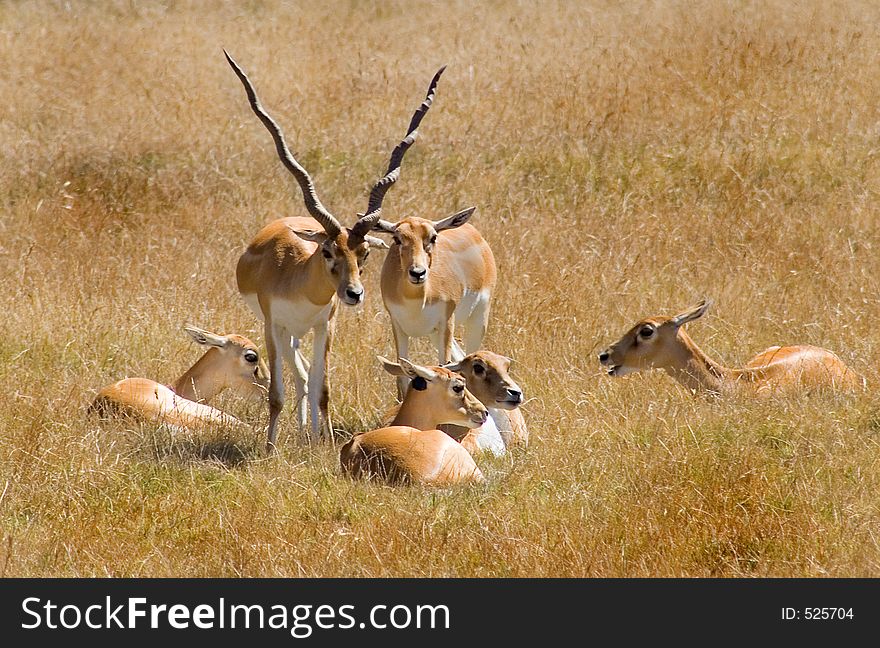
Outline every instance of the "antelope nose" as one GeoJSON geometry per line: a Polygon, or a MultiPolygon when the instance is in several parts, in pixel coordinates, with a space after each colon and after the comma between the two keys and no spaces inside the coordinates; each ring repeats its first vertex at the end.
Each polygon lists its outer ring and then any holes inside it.
{"type": "Polygon", "coordinates": [[[608,351],[603,351],[598,355],[598,359],[601,364],[606,364],[608,361],[610,356],[609,355],[608,351]]]}
{"type": "Polygon", "coordinates": [[[522,391],[518,389],[508,388],[508,394],[511,400],[518,402],[522,402],[522,391]]]}
{"type": "Polygon", "coordinates": [[[411,278],[415,280],[420,281],[424,279],[427,272],[426,268],[416,267],[412,267],[409,271],[411,278]]]}
{"type": "Polygon", "coordinates": [[[350,299],[354,301],[359,301],[362,296],[364,292],[363,288],[352,288],[350,287],[346,289],[346,296],[350,299]]]}

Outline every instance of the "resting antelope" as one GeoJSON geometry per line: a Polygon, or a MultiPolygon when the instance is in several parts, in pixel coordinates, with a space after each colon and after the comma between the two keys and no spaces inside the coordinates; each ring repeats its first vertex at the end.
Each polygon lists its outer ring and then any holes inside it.
{"type": "Polygon", "coordinates": [[[412,380],[412,384],[390,426],[356,435],[340,450],[341,471],[355,478],[379,477],[392,484],[416,482],[434,486],[440,486],[483,481],[484,477],[471,456],[463,446],[436,427],[443,423],[451,423],[471,428],[481,426],[488,418],[487,410],[467,389],[461,376],[441,367],[421,367],[401,357],[399,365],[380,357],[386,371],[412,380]]]}
{"type": "Polygon", "coordinates": [[[608,368],[608,375],[619,376],[647,369],[662,369],[689,389],[702,392],[727,393],[746,386],[760,393],[774,393],[790,388],[807,387],[855,389],[863,385],[863,380],[832,352],[822,348],[806,345],[771,347],[754,357],[741,369],[726,368],[708,357],[691,339],[683,329],[683,325],[704,315],[711,303],[704,301],[672,317],[662,316],[643,319],[634,326],[618,341],[599,354],[599,362],[608,368]]]}
{"type": "Polygon", "coordinates": [[[211,424],[238,427],[244,425],[240,420],[205,403],[228,387],[251,399],[264,399],[269,383],[269,375],[265,364],[260,358],[256,345],[246,337],[234,334],[222,336],[189,325],[184,330],[199,344],[209,347],[199,360],[172,385],[167,386],[145,378],[126,378],[104,388],[98,394],[89,409],[101,415],[122,414],[136,416],[147,421],[161,422],[175,427],[192,429],[211,424]]]}
{"type": "MultiPolygon", "coordinates": [[[[390,315],[397,357],[408,357],[410,337],[430,337],[437,350],[439,364],[460,360],[465,354],[453,338],[456,321],[465,326],[464,346],[467,353],[473,353],[479,349],[487,327],[492,289],[495,285],[497,272],[494,257],[488,244],[474,227],[467,222],[476,208],[471,207],[436,222],[412,215],[395,224],[379,219],[374,226],[376,230],[392,234],[394,238],[383,265],[381,276],[381,291],[384,304],[390,315]]],[[[402,397],[407,382],[402,377],[398,381],[398,396],[402,397]]]]}
{"type": "Polygon", "coordinates": [[[441,429],[460,441],[471,454],[487,451],[499,456],[512,446],[528,446],[528,430],[519,407],[523,401],[523,393],[520,387],[508,374],[512,359],[484,350],[480,350],[465,357],[458,362],[444,365],[449,370],[458,373],[465,379],[468,390],[487,407],[490,419],[480,428],[470,429],[445,424],[441,429]]]}
{"type": "Polygon", "coordinates": [[[333,433],[328,409],[329,395],[328,363],[337,301],[354,307],[365,299],[360,274],[371,247],[387,248],[386,242],[367,234],[379,219],[385,194],[398,179],[403,156],[417,137],[417,128],[431,105],[442,68],[433,77],[426,97],[413,116],[406,136],[392,152],[386,174],[375,183],[370,192],[367,211],[349,228],[343,227],[319,200],[311,177],[295,159],[286,145],[282,131],[262,107],[248,78],[225,50],[227,60],[244,86],[251,108],[272,136],[281,161],[300,186],[310,217],[281,218],[264,227],[239,259],[236,276],[239,290],[248,306],[264,321],[271,377],[269,405],[268,449],[274,448],[279,414],[283,407],[282,355],[293,366],[299,427],[305,429],[307,395],[313,438],[319,436],[319,409],[328,435],[333,433]],[[310,331],[315,331],[311,369],[299,351],[300,339],[310,331]]]}
{"type": "MultiPolygon", "coordinates": [[[[524,446],[528,445],[528,431],[523,417],[518,408],[523,401],[522,390],[509,375],[510,359],[486,350],[481,350],[467,356],[458,362],[444,365],[446,369],[460,374],[465,380],[467,388],[488,410],[489,417],[483,425],[477,428],[470,428],[454,425],[443,425],[439,428],[457,440],[473,455],[486,451],[499,455],[504,454],[507,448],[518,445],[524,446]]],[[[388,425],[400,409],[398,404],[381,419],[388,425]]]]}

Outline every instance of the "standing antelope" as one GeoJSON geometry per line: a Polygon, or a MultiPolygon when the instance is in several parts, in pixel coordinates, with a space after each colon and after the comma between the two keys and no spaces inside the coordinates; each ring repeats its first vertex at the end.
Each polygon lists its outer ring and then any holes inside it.
{"type": "Polygon", "coordinates": [[[460,441],[471,454],[487,451],[499,456],[509,448],[517,445],[528,446],[528,430],[519,406],[523,401],[523,392],[508,374],[512,359],[484,350],[480,350],[465,357],[458,362],[444,365],[449,370],[458,373],[465,379],[468,390],[487,407],[490,419],[480,428],[470,429],[445,424],[441,429],[460,441]]]}
{"type": "Polygon", "coordinates": [[[323,418],[326,434],[332,434],[332,424],[328,413],[329,393],[328,364],[337,300],[347,305],[359,305],[365,297],[360,277],[362,267],[371,247],[388,248],[383,240],[367,235],[379,219],[385,194],[398,179],[404,155],[416,139],[418,126],[432,104],[437,83],[445,67],[440,69],[432,79],[425,100],[414,113],[406,136],[392,152],[386,174],[375,183],[370,192],[367,211],[349,228],[343,227],[319,200],[310,176],[289,151],[280,128],[262,107],[247,76],[224,49],[228,62],[244,86],[251,108],[272,136],[281,161],[300,186],[310,217],[281,218],[264,227],[239,259],[236,276],[239,290],[248,306],[264,321],[271,377],[269,405],[268,449],[273,450],[276,441],[278,418],[283,406],[282,355],[293,367],[300,429],[306,425],[306,395],[311,416],[311,438],[319,436],[319,409],[323,418]],[[300,352],[300,340],[310,329],[315,332],[311,369],[300,352]]]}
{"type": "Polygon", "coordinates": [[[390,426],[355,435],[340,451],[340,460],[343,472],[357,478],[377,476],[392,484],[416,482],[434,486],[440,486],[483,481],[484,477],[471,456],[462,445],[435,427],[443,423],[450,423],[472,428],[484,424],[488,416],[486,408],[469,392],[462,377],[442,367],[421,367],[401,357],[399,365],[379,357],[386,370],[395,375],[408,377],[413,382],[390,426]]]}
{"type": "Polygon", "coordinates": [[[132,415],[148,421],[154,421],[185,429],[193,429],[212,424],[237,427],[246,425],[236,418],[205,403],[225,389],[230,388],[250,399],[264,399],[269,382],[269,375],[265,364],[260,358],[256,345],[246,337],[234,334],[222,336],[188,325],[184,330],[199,344],[209,347],[202,357],[170,387],[145,378],[126,378],[102,389],[88,409],[103,416],[114,414],[132,415]]]}
{"type": "MultiPolygon", "coordinates": [[[[467,353],[478,351],[486,331],[490,309],[490,301],[497,274],[494,256],[488,244],[474,227],[467,222],[476,208],[471,207],[438,221],[412,216],[393,224],[378,218],[374,229],[392,234],[394,238],[383,265],[381,276],[381,291],[384,304],[390,315],[397,356],[408,357],[410,337],[430,337],[438,351],[438,364],[460,360],[465,354],[454,340],[454,329],[457,320],[465,326],[464,346],[467,353]]],[[[402,397],[406,382],[405,378],[398,378],[398,396],[402,397]]]]}
{"type": "Polygon", "coordinates": [[[634,326],[618,341],[599,354],[599,362],[608,368],[608,375],[619,376],[647,369],[662,369],[689,389],[702,392],[727,393],[746,386],[764,394],[775,393],[787,389],[805,387],[856,389],[864,384],[862,379],[830,350],[808,345],[770,347],[753,358],[741,369],[726,368],[708,357],[689,337],[681,326],[704,315],[711,303],[704,301],[672,317],[662,316],[643,319],[634,326]]]}

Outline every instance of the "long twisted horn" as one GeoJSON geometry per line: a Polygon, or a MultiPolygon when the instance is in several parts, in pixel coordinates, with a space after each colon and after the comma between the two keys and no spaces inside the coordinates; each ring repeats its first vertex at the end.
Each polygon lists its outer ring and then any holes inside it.
{"type": "Polygon", "coordinates": [[[263,108],[248,77],[224,49],[224,54],[228,62],[244,86],[251,108],[272,136],[275,143],[277,152],[285,168],[294,176],[301,188],[306,208],[311,216],[320,223],[330,237],[334,238],[341,232],[341,225],[337,220],[323,205],[318,197],[312,180],[308,173],[295,159],[288,148],[281,129],[263,108]]]}
{"type": "Polygon", "coordinates": [[[398,179],[403,158],[407,151],[415,141],[418,134],[417,130],[423,118],[433,103],[437,84],[446,67],[445,65],[437,71],[431,82],[425,99],[415,112],[411,120],[406,137],[398,144],[392,152],[386,174],[375,183],[370,192],[367,212],[353,225],[352,232],[362,236],[371,230],[373,226],[379,219],[385,194],[398,179]]]}

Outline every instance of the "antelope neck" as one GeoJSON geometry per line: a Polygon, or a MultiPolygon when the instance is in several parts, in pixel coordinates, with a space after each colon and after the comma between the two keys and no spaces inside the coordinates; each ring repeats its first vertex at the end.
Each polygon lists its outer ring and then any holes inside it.
{"type": "Polygon", "coordinates": [[[423,395],[428,392],[421,392],[410,387],[391,425],[409,426],[421,430],[433,430],[443,421],[438,421],[428,398],[423,395]]]}
{"type": "Polygon", "coordinates": [[[219,359],[220,350],[210,349],[202,357],[173,384],[172,389],[178,395],[189,400],[206,402],[222,391],[227,386],[216,369],[219,359]]]}
{"type": "Polygon", "coordinates": [[[742,372],[725,367],[712,359],[697,346],[684,330],[680,329],[677,334],[677,340],[681,346],[676,351],[671,362],[662,368],[675,379],[689,389],[699,391],[720,392],[728,388],[739,379],[742,372]]]}

